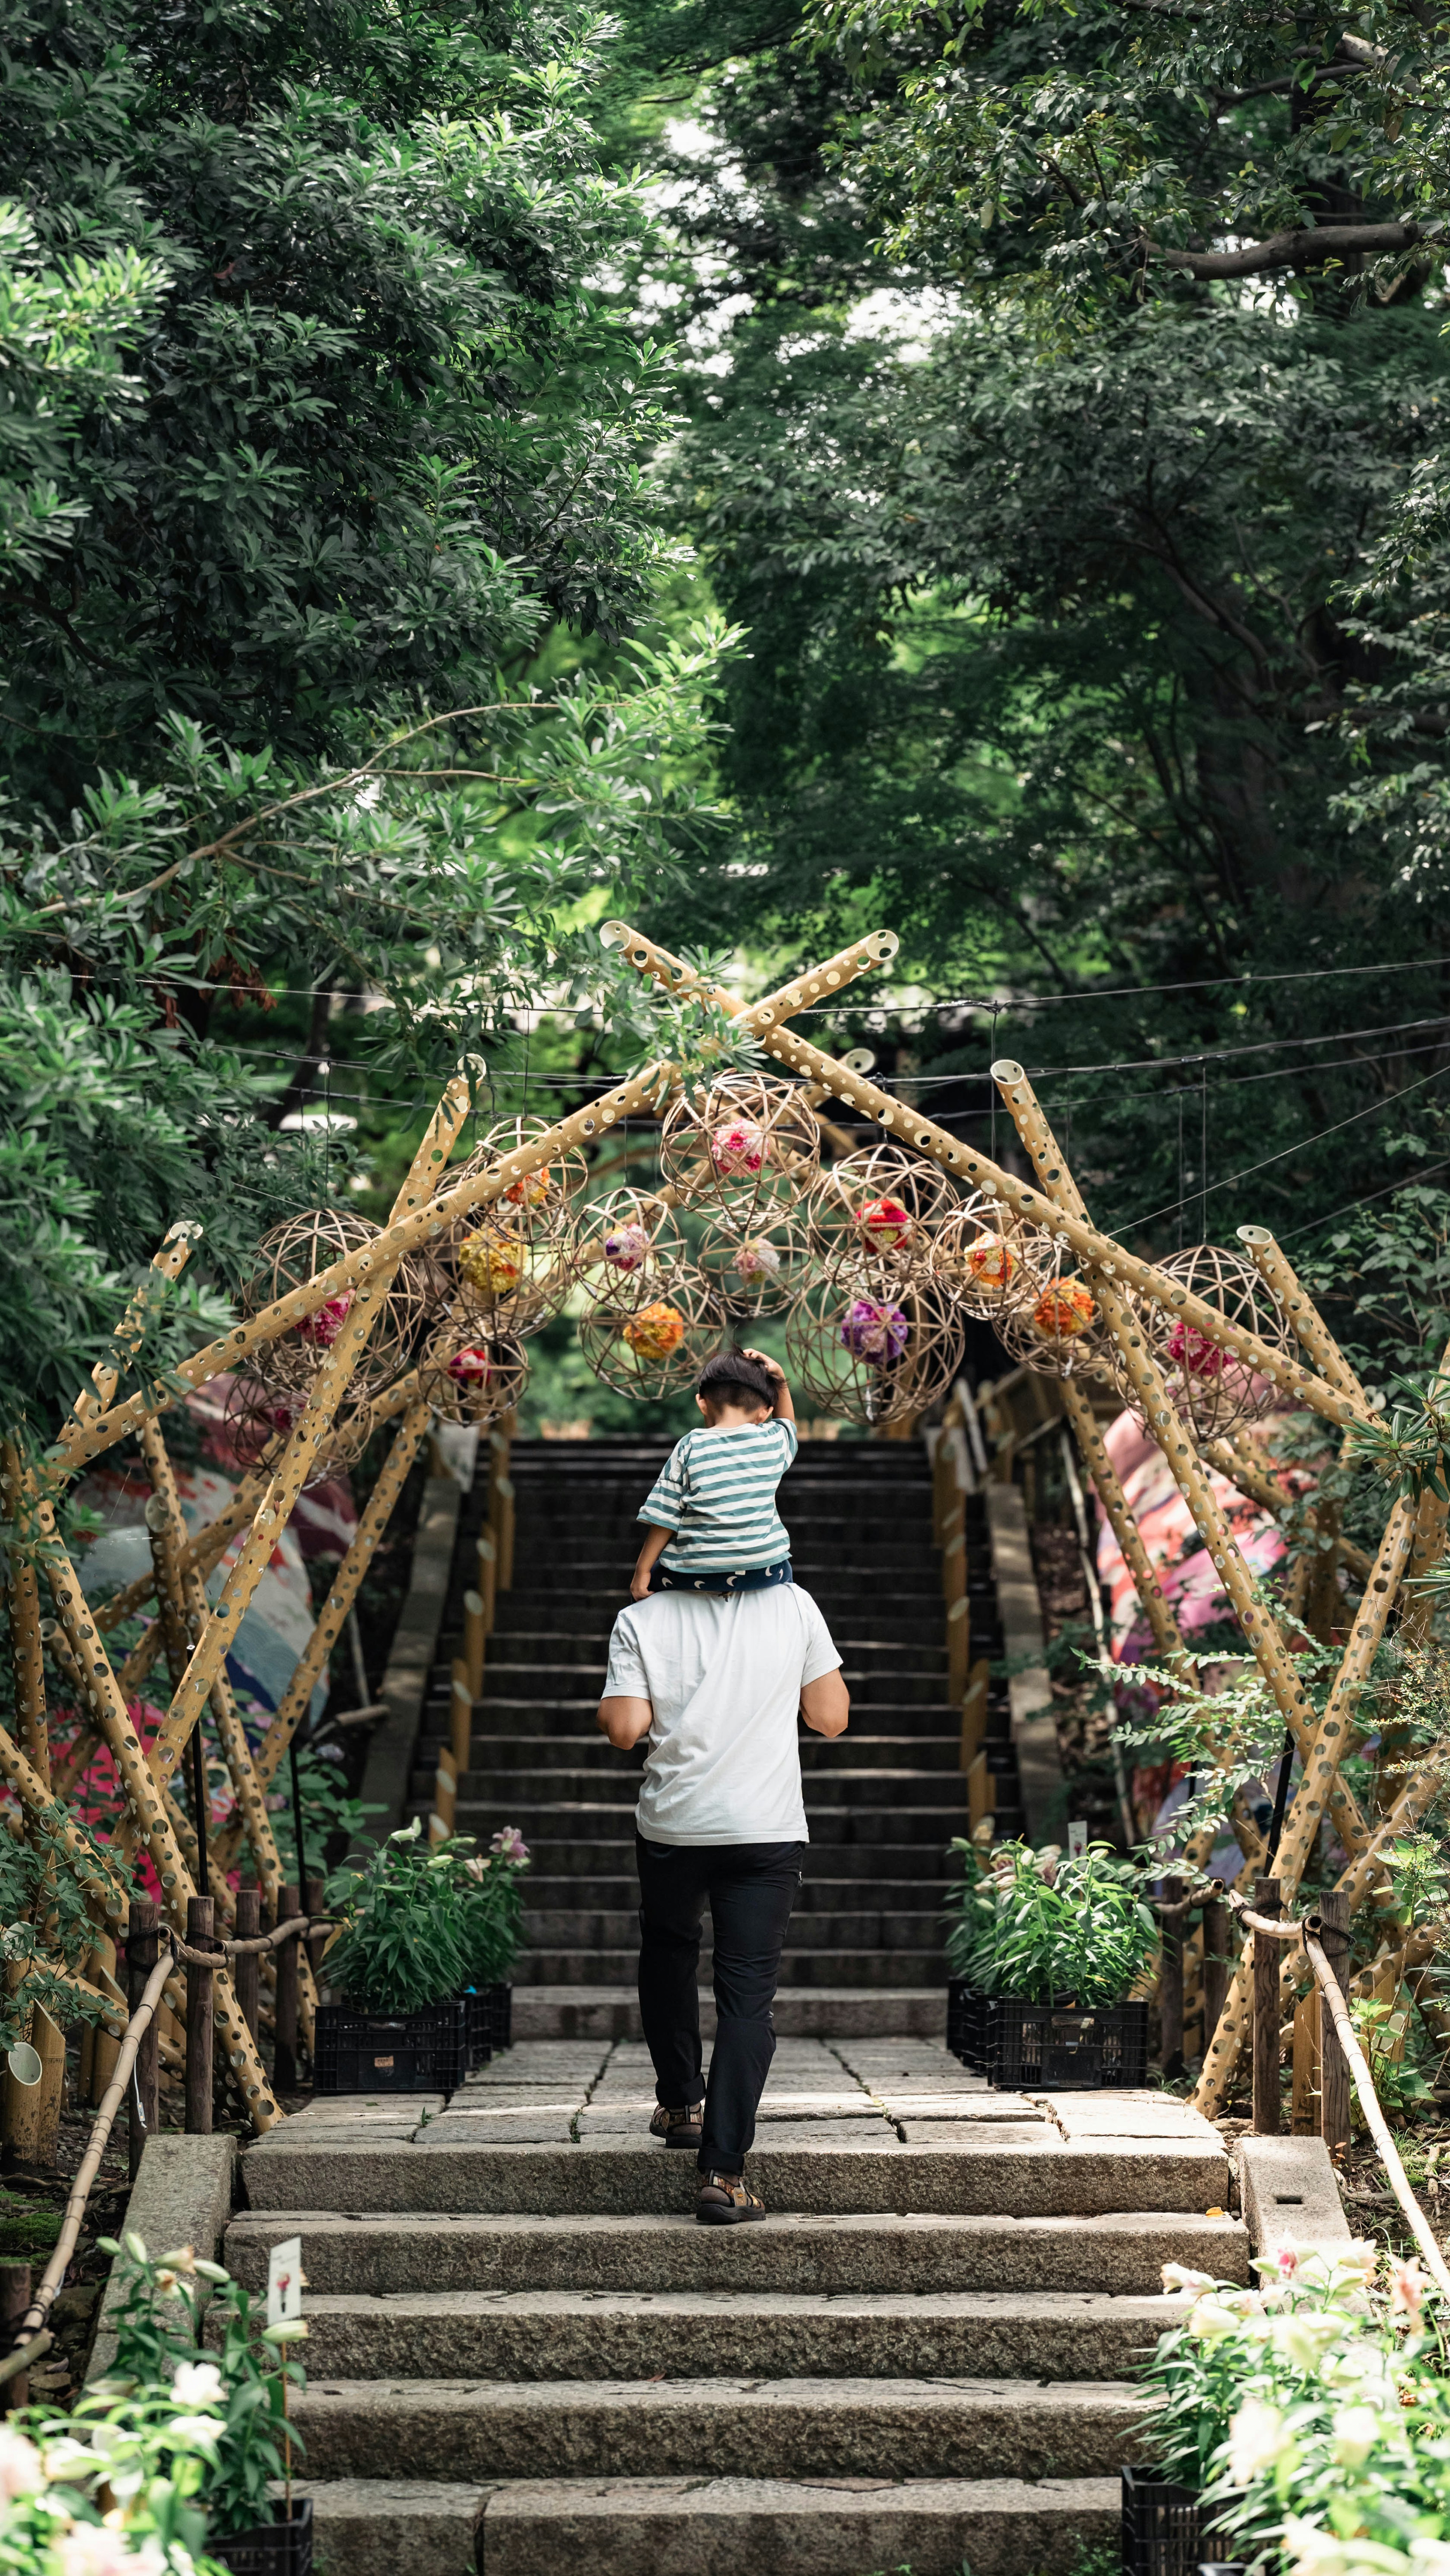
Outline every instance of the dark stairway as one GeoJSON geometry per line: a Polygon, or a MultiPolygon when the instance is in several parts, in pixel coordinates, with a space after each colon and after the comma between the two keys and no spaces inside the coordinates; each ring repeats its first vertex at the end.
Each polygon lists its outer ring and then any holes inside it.
{"type": "MultiPolygon", "coordinates": [[[[946,1695],[945,1627],[926,1452],[918,1443],[806,1441],[780,1492],[797,1578],[817,1599],[841,1653],[853,1703],[849,1734],[831,1744],[800,1730],[810,1848],[783,1968],[776,2018],[781,2033],[941,2032],[946,2008],[940,1912],[948,1884],[947,1841],[968,1831],[958,1709],[946,1695]]],[[[473,1734],[473,1769],[460,1784],[457,1825],[486,1839],[501,1823],[517,1824],[535,1856],[528,1889],[530,1946],[515,1970],[515,2036],[637,2035],[633,1810],[644,1753],[616,1754],[594,1726],[612,1620],[624,1603],[639,1536],[635,1515],[668,1450],[667,1441],[517,1442],[511,1452],[517,1516],[513,1590],[500,1597],[473,1734]]],[[[427,1812],[437,1748],[446,1732],[450,1670],[483,1498],[479,1489],[465,1505],[439,1663],[413,1783],[414,1806],[427,1812]]],[[[966,1507],[973,1657],[1001,1655],[982,1499],[966,1507]]],[[[998,1833],[1021,1830],[1004,1689],[993,1687],[989,1763],[996,1780],[998,1833]]]]}

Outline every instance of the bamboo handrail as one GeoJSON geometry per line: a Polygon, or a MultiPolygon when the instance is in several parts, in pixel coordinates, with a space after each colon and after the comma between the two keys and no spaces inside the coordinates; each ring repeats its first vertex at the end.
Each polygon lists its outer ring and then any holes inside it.
{"type": "Polygon", "coordinates": [[[1322,2002],[1328,2005],[1367,2126],[1373,2136],[1394,2193],[1432,2277],[1443,2293],[1450,2298],[1450,2275],[1436,2239],[1414,2195],[1397,2148],[1374,2089],[1372,2078],[1354,2029],[1351,2012],[1329,1960],[1307,1924],[1301,1927],[1304,1947],[1321,1992],[1322,2002]]]}

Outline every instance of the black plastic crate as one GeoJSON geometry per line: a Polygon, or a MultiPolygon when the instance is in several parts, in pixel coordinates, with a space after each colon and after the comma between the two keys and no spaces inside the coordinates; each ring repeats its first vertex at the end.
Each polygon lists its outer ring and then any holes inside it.
{"type": "Polygon", "coordinates": [[[468,1990],[464,1998],[467,2015],[467,2054],[469,2069],[484,2065],[511,2046],[512,1985],[506,1982],[468,1990]]]}
{"type": "MultiPolygon", "coordinates": [[[[1218,2529],[1218,2520],[1205,2515],[1199,2491],[1155,2477],[1151,2472],[1122,2468],[1122,2566],[1125,2576],[1201,2576],[1206,2565],[1219,2567],[1223,2576],[1242,2576],[1242,2569],[1209,2557],[1218,2529]]],[[[1229,2508],[1226,2498],[1217,2510],[1220,2514],[1229,2508]]]]}
{"type": "Polygon", "coordinates": [[[317,2008],[313,2089],[320,2094],[395,2092],[451,2092],[462,2082],[467,2069],[467,2005],[462,1998],[403,2015],[387,2016],[362,2013],[337,2004],[317,2008]]]}
{"type": "Polygon", "coordinates": [[[1143,2086],[1147,2081],[1148,2009],[1146,2000],[1086,2011],[1067,2004],[1034,2004],[1015,1997],[988,1997],[954,1980],[948,1991],[948,2043],[964,2064],[1000,2089],[1061,2090],[1143,2086]]]}
{"type": "Polygon", "coordinates": [[[233,2576],[313,2576],[313,2504],[311,2498],[295,2499],[288,2520],[285,2505],[277,2507],[277,2518],[270,2524],[258,2525],[225,2537],[208,2537],[204,2554],[235,2572],[233,2576]]]}

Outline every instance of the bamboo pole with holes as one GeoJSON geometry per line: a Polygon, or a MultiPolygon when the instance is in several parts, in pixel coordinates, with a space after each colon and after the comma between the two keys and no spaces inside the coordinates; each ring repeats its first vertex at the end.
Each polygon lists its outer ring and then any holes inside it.
{"type": "MultiPolygon", "coordinates": [[[[508,1154],[489,1169],[438,1189],[448,1153],[435,1147],[426,1192],[379,1234],[180,1364],[166,1380],[98,1413],[72,1411],[45,1460],[46,1477],[57,1484],[138,1428],[148,1411],[165,1411],[188,1388],[196,1388],[344,1293],[355,1292],[385,1264],[440,1237],[455,1221],[503,1195],[517,1181],[574,1147],[594,1145],[628,1117],[646,1110],[675,1080],[671,1066],[658,1061],[508,1154]]],[[[756,1004],[733,1006],[744,1032],[766,1039],[790,1013],[811,1007],[894,956],[900,943],[891,932],[872,932],[756,1004]]],[[[688,986],[697,981],[681,966],[678,973],[688,986]]]]}

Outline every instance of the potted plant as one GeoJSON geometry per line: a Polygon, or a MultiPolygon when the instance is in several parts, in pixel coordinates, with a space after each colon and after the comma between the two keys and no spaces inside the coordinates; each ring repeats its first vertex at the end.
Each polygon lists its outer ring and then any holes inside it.
{"type": "Polygon", "coordinates": [[[522,1876],[531,1863],[527,1847],[517,1827],[505,1826],[494,1835],[487,1854],[472,1849],[472,1838],[458,1836],[450,1847],[458,1854],[468,1986],[466,1992],[469,2066],[481,2065],[511,2044],[511,1971],[523,1937],[522,1876]]]}
{"type": "Polygon", "coordinates": [[[313,2084],[319,2093],[452,2091],[466,2072],[466,2009],[462,1993],[469,1981],[463,1895],[457,1858],[450,1844],[430,1851],[418,1820],[394,1834],[363,1864],[348,1864],[328,1881],[327,1900],[343,1926],[326,1951],[327,1980],[344,2000],[317,2008],[313,2084]]]}
{"type": "Polygon", "coordinates": [[[100,2240],[121,2266],[121,2298],[115,2313],[117,2352],[111,2369],[89,2394],[100,2405],[180,2409],[203,2463],[191,2490],[205,2518],[206,2562],[232,2569],[235,2576],[312,2576],[312,2504],[291,2496],[292,2456],[304,2447],[288,2421],[288,2387],[305,2387],[305,2373],[287,2348],[306,2335],[301,2319],[269,2327],[260,2322],[248,2292],[221,2267],[198,2259],[189,2246],[153,2260],[140,2237],[129,2233],[121,2243],[100,2240]],[[199,2349],[203,2303],[208,2347],[199,2349]]]}
{"type": "Polygon", "coordinates": [[[969,1842],[956,1841],[965,1863],[946,1944],[949,1969],[949,2042],[957,2055],[997,2086],[1054,2089],[1141,2084],[1147,2076],[1147,2004],[1126,2000],[1151,1958],[1158,1936],[1154,1918],[1137,1892],[1137,1873],[1099,1842],[1070,1857],[1051,1847],[1037,1854],[1023,1843],[1000,1846],[986,1861],[969,1842]]]}

